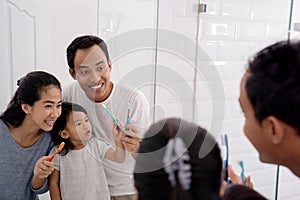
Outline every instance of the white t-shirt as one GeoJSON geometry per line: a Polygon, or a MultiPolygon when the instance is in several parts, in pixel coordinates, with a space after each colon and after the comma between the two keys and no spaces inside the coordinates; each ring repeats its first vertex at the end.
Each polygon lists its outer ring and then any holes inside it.
{"type": "MultiPolygon", "coordinates": [[[[63,156],[59,154],[53,160],[54,164],[54,168],[60,172],[60,186],[61,198],[65,200],[88,200],[92,199],[103,200],[110,200],[110,196],[107,182],[103,166],[102,159],[104,159],[105,152],[111,147],[109,144],[95,137],[93,137],[87,142],[85,147],[81,149],[77,150],[69,150],[67,154],[63,156]]],[[[51,151],[52,154],[58,147],[56,146],[51,151]]]]}
{"type": "MultiPolygon", "coordinates": [[[[87,98],[77,81],[67,84],[63,89],[63,101],[76,103],[84,107],[87,111],[90,120],[93,126],[93,131],[96,137],[103,139],[115,147],[115,143],[112,131],[113,122],[112,120],[102,107],[101,104],[105,104],[112,113],[121,121],[125,123],[127,114],[128,100],[131,102],[131,110],[130,115],[131,123],[138,129],[141,137],[150,125],[149,104],[145,97],[141,92],[133,90],[117,84],[113,84],[113,89],[109,97],[104,101],[100,103],[96,103],[87,98]]],[[[136,194],[133,178],[133,173],[135,162],[130,153],[126,152],[126,158],[124,163],[116,163],[105,159],[104,166],[111,196],[119,196],[136,194]]]]}

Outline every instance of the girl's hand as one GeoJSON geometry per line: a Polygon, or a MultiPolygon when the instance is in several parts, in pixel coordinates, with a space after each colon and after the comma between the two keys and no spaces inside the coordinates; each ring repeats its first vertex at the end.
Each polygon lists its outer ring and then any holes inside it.
{"type": "Polygon", "coordinates": [[[49,162],[48,159],[52,156],[44,156],[38,160],[35,165],[34,170],[34,175],[42,179],[45,178],[47,178],[54,170],[54,164],[53,162],[49,162]]]}
{"type": "MultiPolygon", "coordinates": [[[[229,165],[228,168],[228,176],[229,176],[232,183],[234,184],[238,184],[243,185],[242,181],[240,176],[233,171],[235,170],[233,170],[231,165],[229,165]]],[[[245,176],[246,182],[245,181],[245,186],[246,186],[253,189],[253,184],[251,180],[250,176],[245,176]]]]}
{"type": "Polygon", "coordinates": [[[121,144],[122,140],[122,139],[125,135],[124,131],[123,133],[122,131],[115,122],[114,124],[113,122],[113,126],[112,130],[114,138],[116,142],[120,142],[121,144]]]}

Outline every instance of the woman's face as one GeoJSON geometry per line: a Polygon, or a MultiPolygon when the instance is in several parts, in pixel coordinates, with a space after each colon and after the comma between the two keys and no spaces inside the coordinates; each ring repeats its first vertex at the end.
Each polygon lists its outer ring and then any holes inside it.
{"type": "Polygon", "coordinates": [[[53,85],[50,85],[41,90],[40,95],[41,98],[32,105],[34,106],[29,106],[28,112],[26,116],[32,122],[32,126],[45,131],[49,131],[52,130],[54,124],[58,117],[60,116],[61,112],[62,96],[61,91],[58,87],[53,85]]]}

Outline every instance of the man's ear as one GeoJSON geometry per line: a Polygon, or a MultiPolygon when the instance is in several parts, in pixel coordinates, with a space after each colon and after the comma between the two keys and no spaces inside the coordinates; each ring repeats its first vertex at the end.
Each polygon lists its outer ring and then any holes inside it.
{"type": "Polygon", "coordinates": [[[63,139],[68,139],[69,137],[69,135],[67,131],[65,130],[63,130],[59,132],[60,137],[65,138],[63,139]]]}
{"type": "Polygon", "coordinates": [[[22,110],[27,114],[29,114],[31,112],[31,108],[32,109],[30,105],[26,104],[21,104],[22,110]]]}
{"type": "Polygon", "coordinates": [[[273,116],[270,116],[266,118],[267,124],[268,122],[268,130],[270,134],[271,140],[271,141],[274,145],[278,145],[283,141],[285,134],[284,122],[280,121],[280,120],[273,116]]]}
{"type": "Polygon", "coordinates": [[[75,69],[69,68],[69,73],[72,77],[75,81],[76,80],[76,76],[75,69]]]}

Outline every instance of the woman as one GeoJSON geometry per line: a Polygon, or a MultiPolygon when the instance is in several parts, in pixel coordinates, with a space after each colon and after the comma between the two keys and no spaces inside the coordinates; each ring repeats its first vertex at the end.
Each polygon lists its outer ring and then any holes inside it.
{"type": "Polygon", "coordinates": [[[48,73],[40,71],[36,71],[28,74],[17,82],[18,88],[9,104],[7,108],[0,116],[0,181],[0,199],[38,199],[37,195],[48,191],[47,177],[54,169],[53,163],[48,161],[49,157],[49,153],[53,145],[49,131],[53,128],[54,123],[61,113],[61,86],[59,81],[52,75],[48,73]]]}

